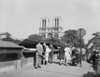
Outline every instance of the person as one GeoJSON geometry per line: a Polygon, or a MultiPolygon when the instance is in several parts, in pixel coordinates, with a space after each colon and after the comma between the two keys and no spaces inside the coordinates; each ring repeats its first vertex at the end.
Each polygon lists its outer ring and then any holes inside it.
{"type": "Polygon", "coordinates": [[[50,51],[49,56],[49,62],[52,63],[53,61],[53,60],[54,48],[52,44],[50,44],[51,53],[50,51]]]}
{"type": "Polygon", "coordinates": [[[92,62],[93,68],[94,70],[98,69],[96,68],[97,62],[96,63],[97,59],[97,54],[96,49],[93,49],[90,57],[88,61],[89,64],[92,59],[93,64],[92,62]]]}
{"type": "Polygon", "coordinates": [[[84,61],[86,58],[86,49],[84,48],[82,48],[82,60],[84,61]]]}
{"type": "Polygon", "coordinates": [[[45,57],[45,63],[47,66],[49,59],[49,54],[51,51],[51,50],[47,44],[46,46],[45,57]]]}
{"type": "Polygon", "coordinates": [[[36,51],[37,49],[36,56],[36,61],[35,68],[39,68],[37,67],[41,68],[41,64],[42,58],[43,47],[40,42],[36,45],[36,51]]]}
{"type": "Polygon", "coordinates": [[[79,54],[77,49],[74,49],[72,52],[72,65],[75,66],[79,64],[79,58],[80,60],[79,54]]]}
{"type": "Polygon", "coordinates": [[[42,65],[45,65],[45,52],[46,50],[45,45],[47,44],[44,43],[42,44],[43,48],[42,57],[43,55],[42,61],[42,65]]]}
{"type": "Polygon", "coordinates": [[[64,46],[60,46],[59,50],[58,51],[58,58],[60,61],[60,63],[58,64],[62,65],[62,60],[64,60],[64,56],[65,52],[64,50],[64,46]]]}
{"type": "Polygon", "coordinates": [[[71,61],[71,49],[69,45],[67,46],[66,46],[64,50],[65,50],[65,64],[68,65],[71,61]]]}

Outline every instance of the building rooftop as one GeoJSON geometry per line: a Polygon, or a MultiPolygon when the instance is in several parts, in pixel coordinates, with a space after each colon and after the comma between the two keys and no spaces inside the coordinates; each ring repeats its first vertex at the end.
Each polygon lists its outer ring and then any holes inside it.
{"type": "Polygon", "coordinates": [[[0,40],[0,48],[22,48],[22,47],[12,42],[8,41],[4,41],[0,40]]]}

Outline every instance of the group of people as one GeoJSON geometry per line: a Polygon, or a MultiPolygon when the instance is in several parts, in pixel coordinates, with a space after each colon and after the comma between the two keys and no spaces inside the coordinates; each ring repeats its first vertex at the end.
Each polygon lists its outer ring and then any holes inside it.
{"type": "Polygon", "coordinates": [[[46,45],[48,44],[39,42],[36,46],[36,55],[35,68],[41,68],[41,64],[43,64],[47,65],[49,61],[49,57],[50,58],[52,59],[52,55],[50,54],[54,51],[51,50],[53,50],[53,46],[50,44],[46,45]]]}
{"type": "MultiPolygon", "coordinates": [[[[71,64],[72,65],[76,65],[80,63],[80,50],[78,50],[78,48],[73,47],[70,45],[65,45],[63,46],[64,45],[56,47],[58,48],[57,55],[57,60],[58,58],[60,62],[58,63],[61,65],[62,65],[64,60],[65,63],[63,64],[67,65],[71,64]]],[[[52,62],[54,53],[53,49],[54,51],[54,48],[52,44],[42,43],[39,42],[36,46],[36,51],[37,49],[36,53],[36,57],[35,68],[41,68],[41,64],[43,64],[47,65],[49,63],[47,62],[52,62]]]]}
{"type": "Polygon", "coordinates": [[[60,61],[60,65],[62,65],[63,64],[62,61],[66,62],[64,64],[67,65],[71,64],[72,65],[76,65],[80,63],[80,53],[79,52],[81,51],[76,48],[69,45],[65,45],[67,46],[60,46],[59,49],[58,54],[58,58],[60,61]]]}
{"type": "MultiPolygon", "coordinates": [[[[61,46],[57,46],[57,50],[56,55],[57,53],[57,59],[59,60],[59,64],[61,65],[63,64],[67,66],[68,65],[75,65],[75,66],[81,63],[82,60],[86,60],[89,64],[90,63],[92,62],[94,70],[95,69],[96,69],[98,59],[100,62],[100,49],[94,48],[96,47],[90,48],[82,48],[80,51],[80,48],[77,48],[70,45],[59,45],[61,46]]],[[[38,42],[38,44],[36,46],[36,52],[35,56],[34,63],[35,68],[41,68],[42,63],[44,65],[48,65],[49,62],[51,62],[52,64],[53,60],[53,56],[55,53],[55,49],[53,45],[49,43],[44,43],[38,42]]],[[[33,51],[33,49],[29,49],[30,50],[28,51],[33,51]]],[[[24,47],[25,50],[28,50],[27,48],[24,47]]]]}
{"type": "Polygon", "coordinates": [[[59,64],[62,65],[62,64],[69,65],[80,65],[82,60],[83,62],[84,60],[87,61],[87,62],[92,64],[94,70],[98,70],[97,69],[98,64],[100,64],[100,47],[96,47],[94,46],[90,48],[81,48],[81,51],[80,48],[76,48],[71,46],[72,45],[67,45],[65,46],[60,46],[58,52],[58,59],[60,60],[59,64]]]}

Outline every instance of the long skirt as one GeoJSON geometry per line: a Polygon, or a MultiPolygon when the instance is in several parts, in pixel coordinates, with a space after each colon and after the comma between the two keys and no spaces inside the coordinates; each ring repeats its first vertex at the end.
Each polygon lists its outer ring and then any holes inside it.
{"type": "Polygon", "coordinates": [[[64,54],[59,54],[57,58],[57,59],[62,60],[60,59],[64,60],[64,54]]]}
{"type": "Polygon", "coordinates": [[[45,60],[48,61],[49,59],[49,53],[46,53],[45,56],[45,60]]]}
{"type": "Polygon", "coordinates": [[[65,58],[67,61],[71,61],[71,55],[69,53],[65,53],[65,58]]]}

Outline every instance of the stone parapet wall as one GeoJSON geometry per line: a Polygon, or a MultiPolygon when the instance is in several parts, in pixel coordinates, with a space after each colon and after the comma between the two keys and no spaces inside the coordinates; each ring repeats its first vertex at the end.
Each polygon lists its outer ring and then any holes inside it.
{"type": "Polygon", "coordinates": [[[1,75],[7,72],[8,71],[12,71],[18,69],[23,68],[30,64],[33,66],[33,58],[32,57],[30,58],[21,58],[20,60],[8,61],[4,62],[0,62],[0,76],[1,77],[1,75]]]}

